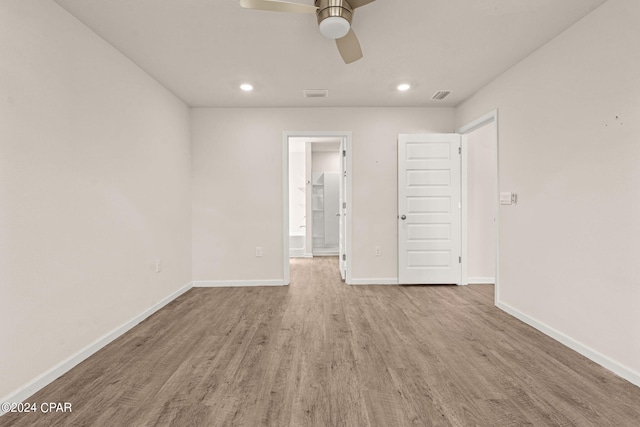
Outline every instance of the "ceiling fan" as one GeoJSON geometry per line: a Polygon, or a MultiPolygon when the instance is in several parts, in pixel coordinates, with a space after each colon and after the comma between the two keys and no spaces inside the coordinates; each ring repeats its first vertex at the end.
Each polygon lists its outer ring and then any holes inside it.
{"type": "Polygon", "coordinates": [[[244,8],[280,12],[305,13],[313,13],[317,15],[320,32],[327,38],[335,39],[339,51],[345,63],[349,64],[362,58],[363,54],[357,37],[351,28],[353,13],[356,8],[369,4],[376,0],[315,0],[314,6],[277,0],[240,0],[240,6],[244,8]]]}

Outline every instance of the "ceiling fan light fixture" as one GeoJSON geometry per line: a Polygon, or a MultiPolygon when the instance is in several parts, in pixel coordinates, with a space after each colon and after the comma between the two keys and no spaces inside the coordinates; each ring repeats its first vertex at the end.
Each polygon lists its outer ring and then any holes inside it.
{"type": "Polygon", "coordinates": [[[329,39],[333,39],[345,64],[350,64],[363,58],[362,49],[358,39],[351,26],[354,10],[371,3],[376,0],[314,0],[314,6],[282,0],[239,0],[241,7],[248,9],[283,12],[315,13],[321,34],[329,39]]]}
{"type": "Polygon", "coordinates": [[[342,17],[336,16],[332,16],[324,19],[320,22],[319,26],[321,34],[326,37],[330,39],[338,39],[342,38],[347,35],[350,29],[350,24],[348,20],[342,17]]]}

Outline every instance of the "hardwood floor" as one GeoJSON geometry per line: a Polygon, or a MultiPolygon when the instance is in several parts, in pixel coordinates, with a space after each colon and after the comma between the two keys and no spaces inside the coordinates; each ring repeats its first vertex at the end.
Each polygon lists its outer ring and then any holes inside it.
{"type": "Polygon", "coordinates": [[[29,402],[71,402],[72,413],[8,414],[0,418],[0,426],[435,426],[640,426],[640,389],[492,306],[493,286],[345,286],[340,280],[335,257],[292,261],[292,286],[279,288],[197,288],[191,290],[29,399],[29,402]]]}

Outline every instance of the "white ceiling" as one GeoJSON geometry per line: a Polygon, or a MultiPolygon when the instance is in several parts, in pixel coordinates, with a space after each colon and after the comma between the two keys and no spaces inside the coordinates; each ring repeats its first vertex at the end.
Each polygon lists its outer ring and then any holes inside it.
{"type": "MultiPolygon", "coordinates": [[[[362,45],[365,58],[348,66],[343,63],[333,41],[320,36],[314,15],[267,12],[241,9],[238,0],[54,0],[192,107],[455,106],[607,0],[378,0],[355,11],[353,25],[362,45]],[[329,97],[325,99],[307,99],[302,96],[303,89],[329,89],[329,97]],[[429,101],[437,90],[454,90],[445,101],[429,101]],[[394,89],[399,82],[410,82],[414,88],[402,94],[394,89]],[[249,81],[256,87],[252,93],[240,92],[238,85],[249,81]]],[[[289,0],[311,4],[313,0],[289,0]]]]}

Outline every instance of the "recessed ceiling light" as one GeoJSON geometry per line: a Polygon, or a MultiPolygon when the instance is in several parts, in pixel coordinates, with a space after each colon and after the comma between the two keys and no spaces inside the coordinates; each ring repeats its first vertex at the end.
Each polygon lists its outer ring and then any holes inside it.
{"type": "Polygon", "coordinates": [[[241,83],[240,89],[246,92],[252,91],[255,88],[250,84],[246,83],[242,84],[241,83]]]}
{"type": "Polygon", "coordinates": [[[410,89],[411,87],[411,85],[407,83],[404,83],[397,86],[397,88],[398,91],[406,91],[410,89]]]}

